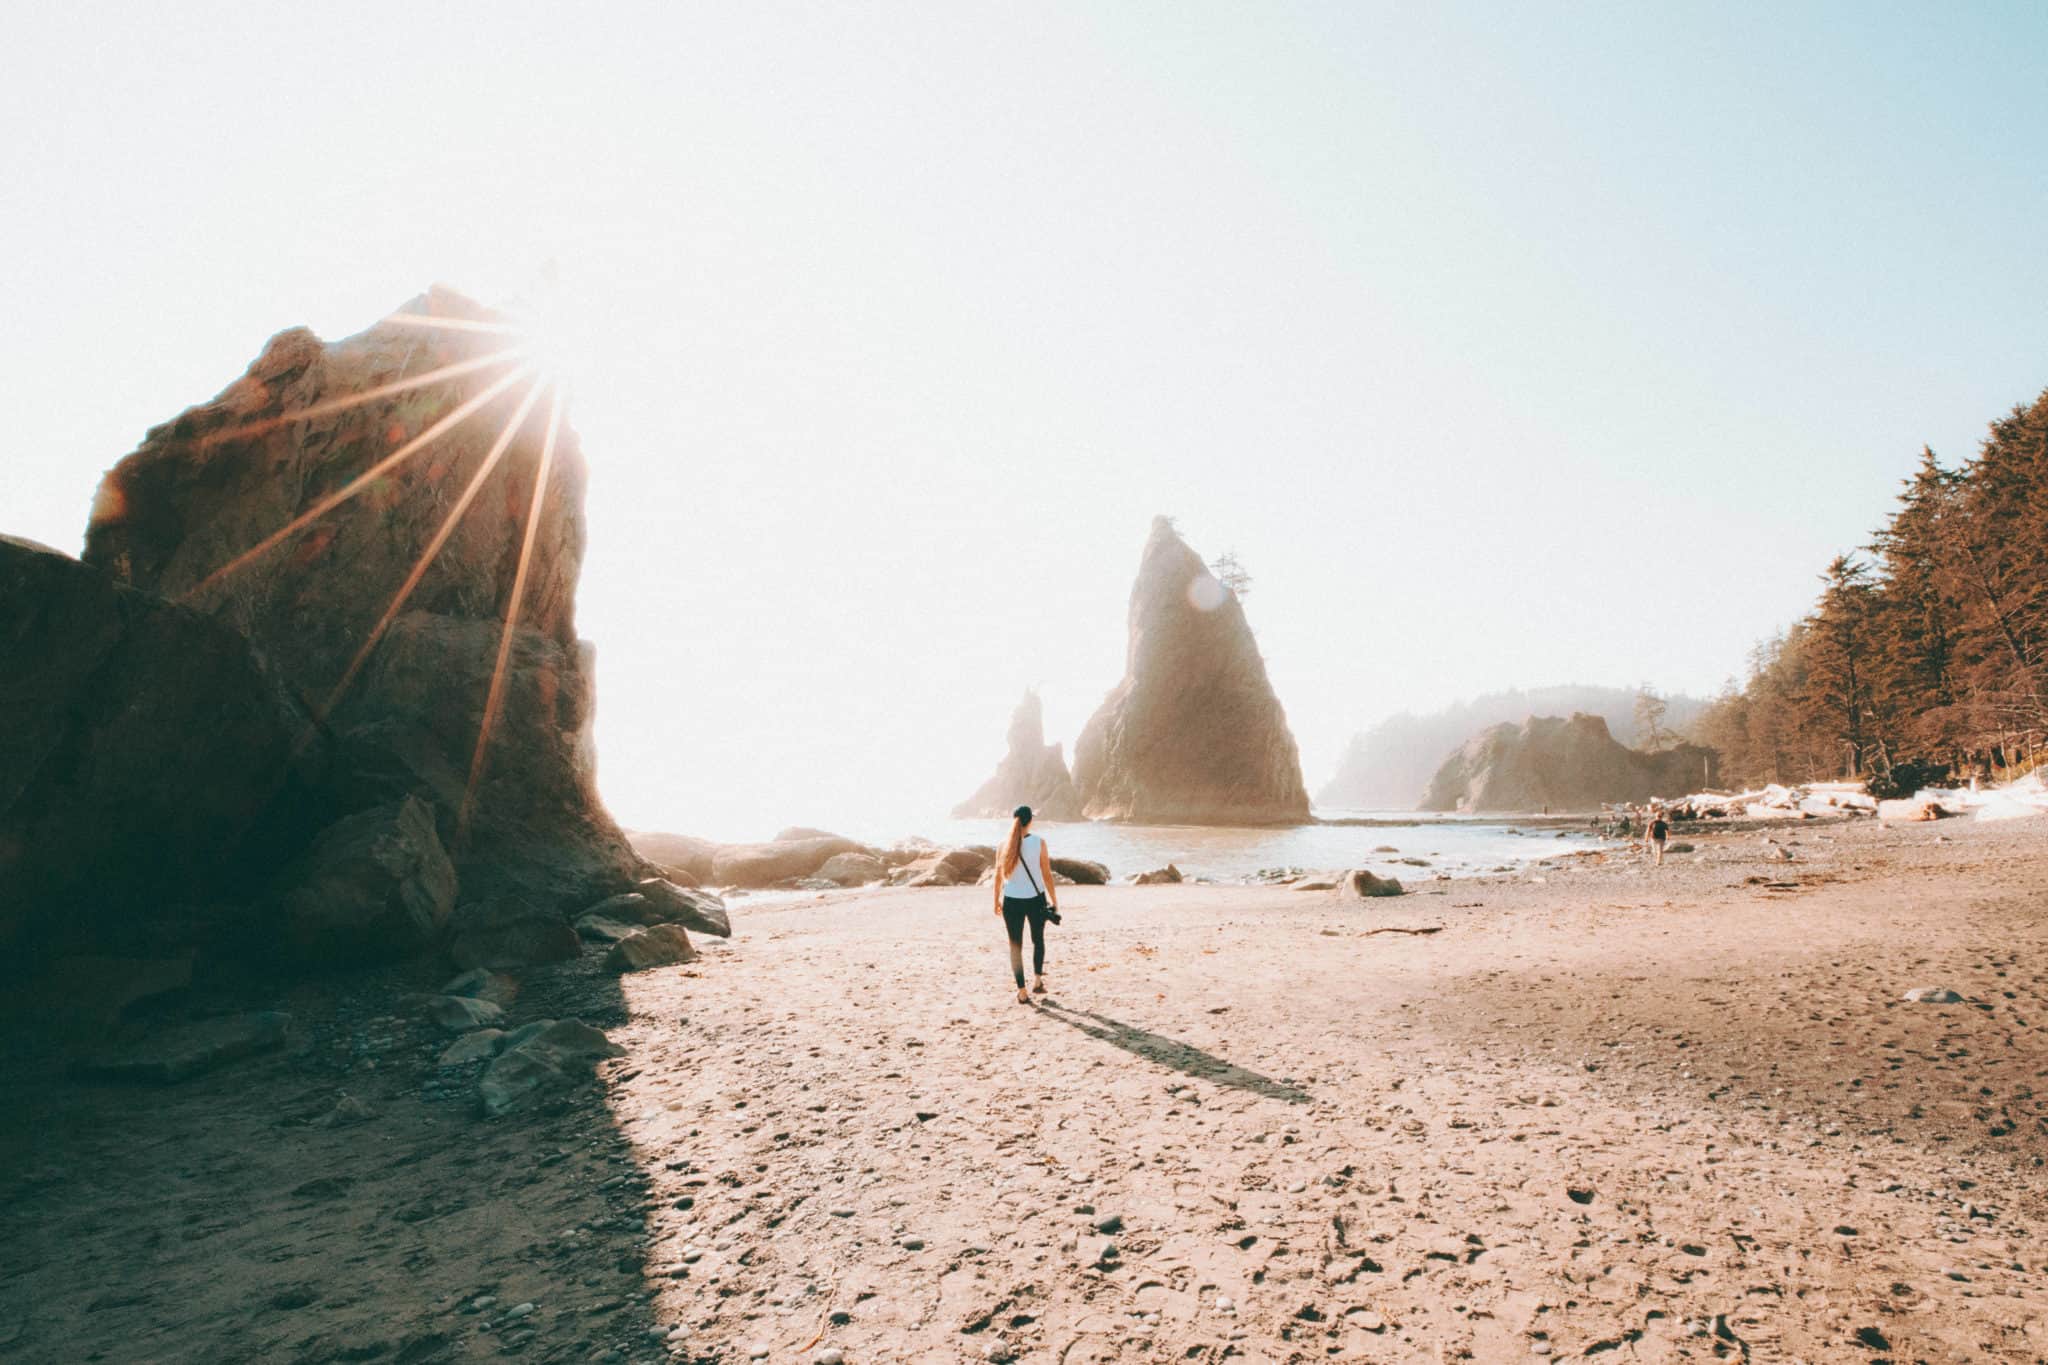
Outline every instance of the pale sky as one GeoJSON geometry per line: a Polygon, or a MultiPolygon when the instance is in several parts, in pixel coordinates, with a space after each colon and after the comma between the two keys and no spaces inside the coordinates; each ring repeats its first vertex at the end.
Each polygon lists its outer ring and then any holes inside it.
{"type": "Polygon", "coordinates": [[[985,778],[1024,686],[1042,688],[1051,738],[1068,742],[1122,670],[1126,594],[1152,514],[1173,514],[1199,552],[1236,551],[1257,580],[1246,604],[1315,787],[1355,728],[1486,689],[1579,680],[1711,692],[1761,636],[1804,610],[1826,559],[1868,537],[1923,443],[1960,460],[1994,416],[2048,387],[2047,9],[2036,5],[536,5],[485,6],[36,5],[11,12],[0,52],[0,209],[9,426],[0,465],[0,529],[77,550],[95,480],[152,425],[217,392],[283,327],[353,333],[436,280],[500,303],[555,261],[592,339],[574,417],[592,468],[581,630],[598,645],[601,785],[626,822],[735,838],[898,811],[906,834],[985,778]]]}

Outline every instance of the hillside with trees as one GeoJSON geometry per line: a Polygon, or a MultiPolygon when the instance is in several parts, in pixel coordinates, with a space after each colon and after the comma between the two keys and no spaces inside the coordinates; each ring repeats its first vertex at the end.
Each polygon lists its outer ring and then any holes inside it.
{"type": "Polygon", "coordinates": [[[1826,567],[1812,612],[1754,649],[1745,681],[1731,685],[1690,728],[1694,739],[1720,751],[1727,780],[1758,783],[1864,776],[1879,790],[1908,790],[1942,774],[2006,778],[2029,769],[2048,735],[2048,391],[1993,423],[1976,457],[1959,468],[1947,468],[1927,449],[1900,492],[1897,508],[1865,547],[1839,555],[1826,567]]]}

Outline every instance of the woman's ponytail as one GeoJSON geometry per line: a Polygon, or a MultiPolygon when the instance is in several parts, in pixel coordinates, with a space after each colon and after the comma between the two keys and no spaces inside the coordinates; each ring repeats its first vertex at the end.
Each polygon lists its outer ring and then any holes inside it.
{"type": "Polygon", "coordinates": [[[1029,806],[1021,805],[1013,811],[1013,824],[1003,848],[999,864],[999,881],[1009,876],[1021,860],[1021,845],[1027,829],[1033,818],[1033,812],[1029,806]]]}

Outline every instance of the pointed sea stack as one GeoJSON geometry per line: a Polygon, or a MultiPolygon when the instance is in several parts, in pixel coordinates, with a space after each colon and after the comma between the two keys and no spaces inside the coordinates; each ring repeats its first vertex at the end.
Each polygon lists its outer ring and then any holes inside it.
{"type": "Polygon", "coordinates": [[[1311,817],[1297,750],[1238,598],[1217,579],[1163,516],[1154,520],[1130,599],[1126,675],[1084,728],[1076,745],[1074,777],[1085,817],[1136,823],[1234,825],[1304,824],[1311,817]]]}
{"type": "Polygon", "coordinates": [[[1044,743],[1042,705],[1036,692],[1028,689],[1012,717],[1008,732],[1008,750],[991,778],[951,812],[955,818],[1007,817],[1018,804],[1030,805],[1036,818],[1058,821],[1077,819],[1081,806],[1060,745],[1044,743]]]}
{"type": "Polygon", "coordinates": [[[240,631],[320,720],[335,801],[344,812],[419,797],[457,860],[464,900],[513,894],[542,906],[576,906],[630,886],[641,865],[599,800],[594,782],[592,653],[575,632],[574,600],[584,542],[585,462],[573,432],[562,425],[538,503],[533,496],[551,411],[545,391],[525,407],[534,380],[509,358],[502,319],[452,291],[435,288],[363,333],[327,344],[303,327],[274,336],[245,374],[212,400],[157,428],[101,482],[83,557],[118,582],[192,607],[240,631]],[[461,845],[454,838],[528,531],[532,541],[486,767],[461,845]],[[485,470],[515,414],[524,418],[485,470]],[[265,542],[304,516],[305,524],[267,548],[265,542]]]}

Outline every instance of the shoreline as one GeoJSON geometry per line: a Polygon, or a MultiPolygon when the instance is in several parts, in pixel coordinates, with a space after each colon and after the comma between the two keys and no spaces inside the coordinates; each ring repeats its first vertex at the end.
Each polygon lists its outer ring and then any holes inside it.
{"type": "Polygon", "coordinates": [[[2033,1094],[2048,1050],[2047,864],[2033,823],[1886,826],[1858,820],[1705,837],[1660,870],[1611,850],[1548,871],[1438,883],[1386,901],[1226,886],[1070,887],[1052,944],[1053,1004],[1016,1006],[983,888],[871,889],[775,906],[736,904],[734,940],[704,943],[700,962],[611,979],[586,958],[528,974],[509,1021],[577,1015],[605,1027],[626,1054],[601,1064],[595,1087],[533,1112],[479,1121],[435,1061],[447,1038],[400,1020],[428,973],[394,969],[296,984],[279,1001],[298,1018],[293,1046],[162,1091],[80,1082],[15,1062],[17,1103],[0,1123],[9,1235],[0,1239],[0,1346],[31,1358],[662,1362],[807,1361],[829,1347],[857,1365],[888,1360],[1528,1359],[1629,1349],[1644,1358],[2032,1360],[2048,1349],[2048,1262],[2031,1235],[2047,1217],[2048,1104],[2033,1094]],[[1908,989],[1953,987],[1957,1005],[1906,1005],[1908,989]],[[344,1090],[366,1114],[329,1125],[344,1090]]]}

